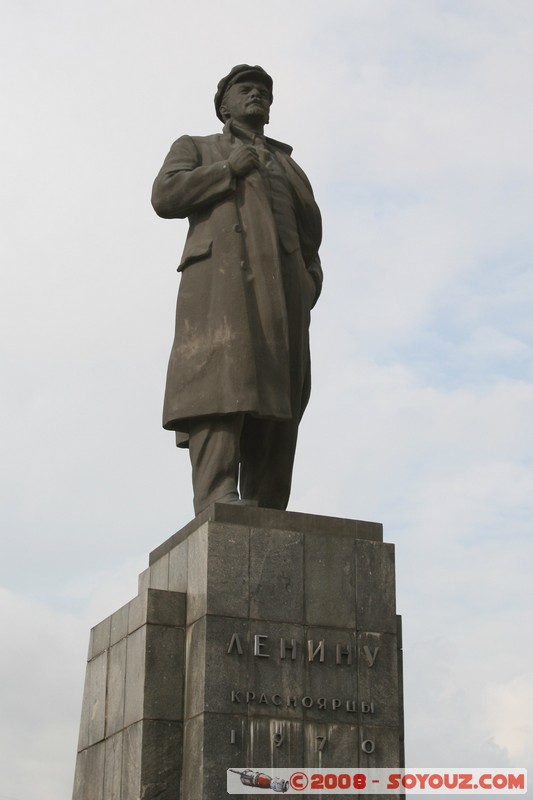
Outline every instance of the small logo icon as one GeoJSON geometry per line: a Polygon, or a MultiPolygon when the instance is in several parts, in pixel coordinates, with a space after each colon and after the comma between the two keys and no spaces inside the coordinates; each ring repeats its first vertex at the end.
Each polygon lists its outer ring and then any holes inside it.
{"type": "Polygon", "coordinates": [[[269,775],[249,769],[242,770],[229,769],[229,771],[239,775],[242,784],[248,786],[269,790],[273,792],[284,793],[288,791],[289,785],[289,781],[284,779],[269,776],[269,775]]]}

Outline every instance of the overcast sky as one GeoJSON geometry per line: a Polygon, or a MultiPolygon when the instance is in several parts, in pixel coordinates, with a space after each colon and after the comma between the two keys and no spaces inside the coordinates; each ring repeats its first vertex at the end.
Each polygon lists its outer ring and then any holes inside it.
{"type": "Polygon", "coordinates": [[[411,766],[533,766],[532,521],[533,503],[533,222],[533,6],[529,0],[231,0],[190,3],[166,0],[3,0],[0,46],[2,96],[1,157],[2,284],[1,288],[3,533],[0,590],[0,800],[69,800],[71,793],[89,628],[133,597],[149,552],[193,517],[188,459],[159,424],[185,223],[157,219],[149,203],[152,182],[172,141],[183,133],[206,134],[221,130],[211,102],[218,81],[235,63],[261,64],[275,79],[269,135],[294,145],[294,156],[310,177],[324,217],[324,291],[312,320],[313,395],[302,425],[290,510],[384,522],[386,540],[396,544],[398,609],[404,620],[407,761],[411,766]]]}

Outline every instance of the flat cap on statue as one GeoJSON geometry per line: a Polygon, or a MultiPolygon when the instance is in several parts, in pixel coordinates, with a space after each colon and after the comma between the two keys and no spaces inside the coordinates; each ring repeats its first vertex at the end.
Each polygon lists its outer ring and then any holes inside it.
{"type": "Polygon", "coordinates": [[[241,64],[233,67],[229,73],[219,81],[214,101],[217,117],[223,122],[225,121],[220,112],[220,108],[225,92],[232,84],[249,79],[255,79],[261,81],[268,89],[270,93],[270,101],[272,104],[273,96],[273,81],[271,77],[261,66],[257,65],[253,66],[245,64],[241,64]]]}

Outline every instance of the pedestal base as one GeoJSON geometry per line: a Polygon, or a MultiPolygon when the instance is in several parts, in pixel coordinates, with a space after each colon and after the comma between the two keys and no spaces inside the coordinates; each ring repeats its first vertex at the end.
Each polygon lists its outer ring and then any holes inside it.
{"type": "Polygon", "coordinates": [[[73,800],[218,800],[226,795],[226,770],[231,767],[378,767],[403,766],[403,723],[400,620],[395,611],[394,547],[383,543],[380,524],[215,503],[151,554],[149,567],[139,578],[139,596],[92,630],[82,715],[73,800]]]}

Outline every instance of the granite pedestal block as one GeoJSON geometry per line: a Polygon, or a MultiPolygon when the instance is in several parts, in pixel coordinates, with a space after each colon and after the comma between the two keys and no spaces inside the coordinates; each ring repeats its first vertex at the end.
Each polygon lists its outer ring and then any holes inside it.
{"type": "Polygon", "coordinates": [[[151,553],[149,567],[139,578],[139,596],[92,630],[83,706],[73,800],[219,800],[226,795],[227,768],[257,767],[272,772],[281,767],[399,767],[403,765],[403,722],[400,619],[395,612],[394,547],[383,542],[380,524],[216,503],[151,553]]]}

